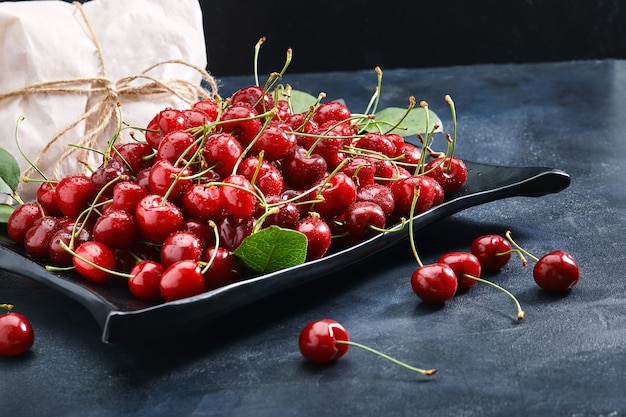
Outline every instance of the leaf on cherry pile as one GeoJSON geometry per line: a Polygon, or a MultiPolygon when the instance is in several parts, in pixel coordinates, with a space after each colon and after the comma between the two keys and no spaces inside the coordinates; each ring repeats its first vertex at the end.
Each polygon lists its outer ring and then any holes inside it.
{"type": "Polygon", "coordinates": [[[305,235],[294,230],[282,228],[275,226],[271,226],[247,237],[233,253],[248,268],[260,273],[268,273],[298,265],[304,263],[306,259],[307,245],[307,239],[305,235]]]}
{"type": "Polygon", "coordinates": [[[294,113],[300,113],[308,111],[317,101],[317,98],[310,94],[299,90],[290,90],[290,102],[294,113]]]}
{"type": "Polygon", "coordinates": [[[427,123],[425,110],[421,108],[413,108],[407,113],[407,108],[389,107],[379,111],[375,115],[375,121],[380,122],[385,122],[385,125],[378,125],[373,123],[367,126],[366,131],[375,132],[381,130],[387,132],[386,125],[390,128],[395,125],[399,125],[394,130],[388,133],[395,133],[405,137],[413,136],[419,133],[425,134],[430,133],[434,126],[438,124],[438,128],[433,132],[443,132],[442,123],[438,116],[432,110],[428,109],[428,127],[426,127],[427,123]]]}
{"type": "Polygon", "coordinates": [[[18,187],[20,180],[20,169],[16,160],[8,151],[3,148],[0,148],[0,194],[11,195],[18,187]]]}

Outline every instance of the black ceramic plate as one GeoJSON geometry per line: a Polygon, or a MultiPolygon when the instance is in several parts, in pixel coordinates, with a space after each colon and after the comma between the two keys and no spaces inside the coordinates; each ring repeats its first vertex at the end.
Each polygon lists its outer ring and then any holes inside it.
{"type": "MultiPolygon", "coordinates": [[[[193,297],[173,302],[151,305],[135,300],[124,286],[100,287],[92,285],[71,272],[53,273],[46,270],[43,263],[35,261],[25,255],[24,251],[9,240],[4,229],[0,236],[0,268],[35,280],[53,288],[74,299],[90,311],[102,328],[102,340],[107,343],[129,343],[145,341],[158,336],[210,321],[228,312],[283,290],[297,286],[354,264],[361,259],[405,240],[408,235],[408,224],[403,231],[379,234],[357,245],[331,254],[322,259],[273,273],[235,283],[225,287],[193,297]]],[[[570,179],[566,173],[556,169],[537,167],[505,167],[466,162],[469,172],[465,187],[440,205],[414,218],[414,229],[418,230],[438,220],[470,207],[509,197],[521,196],[536,197],[561,191],[569,185],[570,179]]]]}

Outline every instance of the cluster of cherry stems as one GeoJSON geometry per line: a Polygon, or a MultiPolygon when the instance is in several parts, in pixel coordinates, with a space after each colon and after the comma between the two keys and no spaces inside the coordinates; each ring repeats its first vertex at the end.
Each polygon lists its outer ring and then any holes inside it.
{"type": "MultiPolygon", "coordinates": [[[[7,223],[7,234],[33,258],[49,261],[51,270],[72,269],[91,282],[101,286],[123,278],[133,296],[148,302],[171,301],[196,295],[245,278],[245,274],[232,253],[247,236],[270,224],[298,231],[307,236],[307,260],[323,258],[332,245],[350,245],[381,232],[404,226],[405,219],[426,211],[460,189],[468,176],[463,161],[453,156],[454,145],[445,153],[433,152],[422,136],[422,148],[407,142],[398,134],[359,130],[364,117],[356,117],[340,102],[317,103],[309,112],[293,113],[288,99],[279,99],[258,85],[241,88],[225,102],[221,98],[202,100],[185,110],[166,109],[158,113],[145,129],[145,140],[117,143],[117,135],[103,153],[103,164],[89,174],[70,175],[58,181],[42,181],[35,201],[20,204],[7,223]]],[[[476,239],[470,252],[446,253],[434,264],[422,266],[410,232],[411,242],[419,266],[410,279],[413,290],[426,303],[442,303],[479,281],[498,286],[480,278],[481,270],[497,270],[507,263],[513,252],[529,255],[509,238],[493,235],[476,239]]],[[[349,340],[344,327],[328,318],[308,324],[298,340],[302,355],[315,362],[326,363],[343,356],[350,344],[373,350],[349,340]]],[[[538,260],[533,273],[538,285],[553,292],[571,288],[578,280],[578,268],[569,254],[558,250],[538,260]]],[[[32,328],[24,317],[12,312],[0,316],[0,355],[13,355],[29,349],[33,342],[32,328]]],[[[515,297],[520,320],[524,315],[515,297]]],[[[435,371],[414,369],[429,375],[435,371]]]]}

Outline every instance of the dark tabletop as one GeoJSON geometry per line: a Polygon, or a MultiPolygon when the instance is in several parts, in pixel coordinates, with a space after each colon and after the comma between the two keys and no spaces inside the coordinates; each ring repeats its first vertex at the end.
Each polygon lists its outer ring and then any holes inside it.
{"type": "MultiPolygon", "coordinates": [[[[559,168],[571,175],[571,185],[562,192],[537,198],[515,197],[471,208],[429,226],[417,234],[418,249],[424,262],[433,262],[444,252],[468,249],[474,237],[511,230],[517,242],[538,255],[560,248],[569,251],[580,264],[581,282],[566,296],[549,295],[534,285],[530,270],[514,260],[494,279],[519,297],[527,318],[517,323],[512,300],[489,286],[478,285],[439,308],[424,306],[410,289],[409,278],[417,264],[407,243],[369,257],[357,265],[246,306],[197,331],[137,346],[102,344],[99,325],[81,304],[35,281],[5,272],[0,273],[0,301],[14,303],[32,322],[37,336],[32,351],[21,357],[0,360],[0,414],[8,416],[317,416],[321,415],[402,416],[626,416],[626,243],[626,195],[623,182],[626,172],[626,61],[609,60],[525,65],[490,65],[384,71],[381,106],[405,106],[410,95],[428,102],[449,128],[450,118],[443,96],[449,93],[457,105],[459,141],[457,155],[468,160],[508,166],[543,166],[559,168]],[[354,347],[333,366],[319,367],[306,362],[298,352],[297,337],[305,323],[325,316],[343,322],[352,339],[417,366],[439,368],[436,376],[422,377],[354,347]]],[[[377,80],[373,69],[359,72],[287,75],[285,82],[313,94],[323,91],[331,98],[343,98],[353,111],[364,111],[377,80]]],[[[222,78],[222,96],[253,82],[251,77],[222,78]]]]}

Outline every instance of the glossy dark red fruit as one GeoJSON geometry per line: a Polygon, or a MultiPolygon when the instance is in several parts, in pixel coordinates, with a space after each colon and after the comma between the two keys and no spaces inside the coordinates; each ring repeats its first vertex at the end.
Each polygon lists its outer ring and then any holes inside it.
{"type": "Polygon", "coordinates": [[[373,202],[365,201],[359,201],[351,204],[347,209],[344,216],[346,227],[350,235],[355,238],[360,239],[367,237],[380,232],[376,229],[382,229],[385,227],[386,219],[385,213],[382,208],[373,202]]]}
{"type": "Polygon", "coordinates": [[[135,216],[141,236],[150,243],[161,244],[170,233],[181,229],[183,222],[183,215],[180,209],[175,205],[168,201],[164,200],[162,196],[151,194],[141,200],[136,209],[135,216]]]}
{"type": "Polygon", "coordinates": [[[164,269],[161,264],[152,260],[144,260],[139,262],[131,269],[130,274],[131,276],[128,281],[129,290],[133,296],[140,300],[150,302],[160,301],[162,299],[160,289],[160,282],[164,269]]]}
{"type": "Polygon", "coordinates": [[[214,167],[214,170],[224,178],[233,173],[234,166],[242,155],[243,149],[239,141],[232,135],[228,133],[217,133],[207,136],[202,152],[203,157],[208,167],[214,167]]]}
{"type": "Polygon", "coordinates": [[[236,259],[232,253],[223,247],[210,246],[204,250],[202,258],[204,262],[212,262],[210,266],[204,273],[205,286],[207,291],[215,289],[232,283],[238,280],[241,276],[241,269],[236,259]]]}
{"type": "Polygon", "coordinates": [[[61,216],[62,214],[58,206],[56,199],[56,186],[57,182],[42,182],[37,191],[36,196],[36,200],[47,215],[56,216],[61,216]]]}
{"type": "Polygon", "coordinates": [[[473,286],[478,281],[467,277],[467,275],[480,278],[481,270],[481,264],[476,256],[468,252],[450,252],[440,256],[437,262],[446,264],[452,268],[458,280],[458,290],[464,290],[473,286]]]}
{"type": "Polygon", "coordinates": [[[451,194],[456,192],[462,188],[466,181],[468,173],[467,167],[461,159],[454,157],[447,157],[443,158],[436,158],[430,161],[425,165],[424,170],[427,174],[429,176],[435,179],[443,188],[446,194],[451,194]]]}
{"type": "Polygon", "coordinates": [[[139,233],[135,218],[129,211],[112,209],[98,218],[93,227],[92,232],[95,240],[103,243],[111,249],[123,249],[128,248],[136,243],[139,233]]]}
{"type": "Polygon", "coordinates": [[[244,219],[253,215],[257,206],[257,200],[254,189],[248,179],[242,175],[231,175],[225,178],[220,188],[220,199],[223,209],[232,216],[237,218],[244,219]]]}
{"type": "Polygon", "coordinates": [[[580,276],[579,266],[572,256],[567,252],[561,250],[557,250],[549,253],[540,258],[535,265],[533,269],[533,276],[536,283],[545,290],[551,292],[564,292],[569,290],[579,282],[580,276]]]}
{"type": "Polygon", "coordinates": [[[157,149],[161,140],[162,140],[164,136],[171,132],[185,129],[185,119],[181,111],[176,109],[168,108],[158,113],[148,124],[145,136],[147,142],[152,148],[157,149]]]}
{"type": "Polygon", "coordinates": [[[71,218],[75,218],[89,206],[96,195],[97,191],[93,186],[91,178],[85,175],[69,175],[60,180],[56,188],[56,199],[59,210],[66,216],[71,218]]]}
{"type": "Polygon", "coordinates": [[[307,360],[320,364],[327,364],[337,360],[347,352],[349,348],[349,344],[338,344],[337,341],[350,341],[349,336],[346,330],[341,324],[334,320],[328,319],[322,319],[311,322],[304,327],[299,336],[298,343],[299,349],[301,353],[307,360]]]}
{"type": "Polygon", "coordinates": [[[317,216],[308,216],[308,217],[301,219],[296,226],[295,230],[304,234],[307,238],[308,243],[307,250],[307,260],[312,260],[322,258],[326,253],[330,247],[332,234],[330,227],[324,220],[317,216]]]}
{"type": "MultiPolygon", "coordinates": [[[[0,356],[10,357],[25,353],[31,348],[34,342],[34,332],[31,324],[26,317],[13,311],[0,315],[0,356]]],[[[1,305],[3,308],[7,308],[7,305],[1,305]]]]}
{"type": "Polygon", "coordinates": [[[202,269],[197,260],[183,260],[173,264],[166,268],[161,277],[160,286],[160,291],[162,296],[165,301],[172,301],[198,295],[206,291],[202,269]]]}
{"type": "Polygon", "coordinates": [[[34,202],[27,202],[20,205],[12,212],[7,221],[7,233],[10,239],[12,239],[15,243],[22,244],[27,231],[32,227],[36,220],[44,216],[44,213],[41,206],[34,202]]]}
{"type": "Polygon", "coordinates": [[[413,273],[411,277],[411,286],[416,295],[426,303],[437,304],[444,303],[452,298],[456,293],[458,286],[458,281],[453,269],[449,265],[442,263],[435,263],[418,267],[413,273]]]}
{"type": "Polygon", "coordinates": [[[76,248],[73,260],[73,264],[76,270],[82,277],[91,282],[98,284],[105,284],[111,281],[113,277],[110,271],[115,271],[117,264],[116,258],[114,252],[101,242],[93,241],[87,241],[76,248]]]}
{"type": "Polygon", "coordinates": [[[193,233],[188,231],[175,231],[166,238],[161,246],[160,253],[160,262],[163,267],[166,268],[179,261],[188,259],[197,261],[201,259],[203,250],[200,238],[193,233]]]}
{"type": "Polygon", "coordinates": [[[491,234],[478,237],[472,242],[470,251],[477,257],[480,262],[483,271],[494,272],[499,270],[507,264],[511,258],[512,254],[512,247],[510,242],[503,236],[496,234],[491,234]]]}

